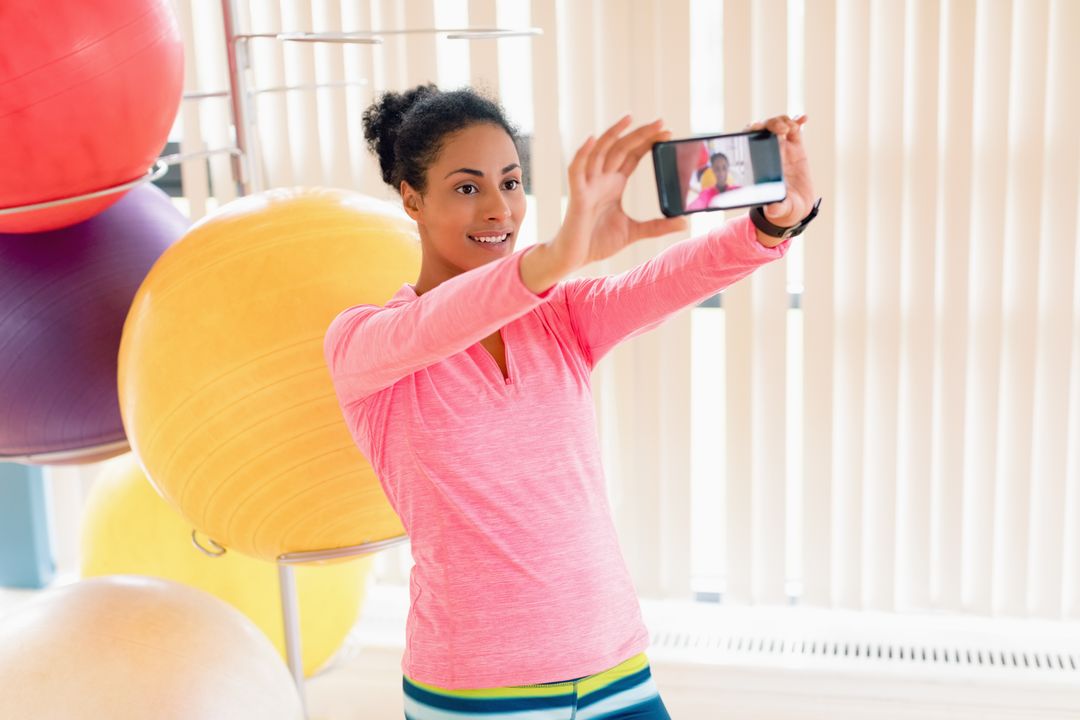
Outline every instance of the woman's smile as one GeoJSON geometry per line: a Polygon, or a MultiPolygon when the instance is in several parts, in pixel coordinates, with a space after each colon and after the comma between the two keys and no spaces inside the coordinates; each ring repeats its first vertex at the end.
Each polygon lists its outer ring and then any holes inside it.
{"type": "Polygon", "coordinates": [[[491,248],[502,248],[511,245],[509,241],[513,236],[513,229],[500,229],[496,230],[479,231],[475,233],[467,234],[468,239],[478,244],[484,245],[491,248]]]}

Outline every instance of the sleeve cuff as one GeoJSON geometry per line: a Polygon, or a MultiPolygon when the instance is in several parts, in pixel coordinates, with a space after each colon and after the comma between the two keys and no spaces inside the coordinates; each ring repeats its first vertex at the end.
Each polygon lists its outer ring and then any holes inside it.
{"type": "Polygon", "coordinates": [[[535,293],[523,283],[520,265],[525,255],[536,246],[532,245],[515,252],[516,260],[512,264],[515,270],[516,285],[520,287],[521,291],[525,293],[532,299],[547,299],[558,285],[557,283],[541,293],[535,293]]]}
{"type": "Polygon", "coordinates": [[[772,248],[764,246],[758,239],[756,229],[748,213],[732,221],[737,227],[737,234],[744,239],[747,246],[752,248],[756,254],[771,259],[779,259],[785,255],[791,243],[791,238],[784,239],[780,244],[772,248]]]}

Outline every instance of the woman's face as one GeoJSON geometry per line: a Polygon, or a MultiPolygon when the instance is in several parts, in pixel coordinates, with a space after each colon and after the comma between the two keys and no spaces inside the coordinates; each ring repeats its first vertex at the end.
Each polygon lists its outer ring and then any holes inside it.
{"type": "Polygon", "coordinates": [[[727,182],[729,169],[727,160],[722,156],[717,156],[712,163],[712,167],[716,180],[716,186],[722,188],[726,186],[727,182]]]}
{"type": "Polygon", "coordinates": [[[419,226],[426,270],[443,280],[512,253],[526,205],[518,153],[510,136],[499,126],[485,123],[472,125],[446,137],[436,160],[427,170],[427,186],[422,195],[402,182],[403,206],[419,226]]]}

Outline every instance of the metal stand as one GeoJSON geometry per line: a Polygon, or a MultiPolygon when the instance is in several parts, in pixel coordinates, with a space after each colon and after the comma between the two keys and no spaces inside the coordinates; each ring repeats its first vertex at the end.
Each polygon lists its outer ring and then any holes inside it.
{"type": "MultiPolygon", "coordinates": [[[[247,43],[259,39],[287,42],[310,42],[378,45],[383,43],[383,35],[442,34],[451,39],[477,40],[539,35],[543,32],[538,28],[512,29],[488,28],[391,30],[383,31],[327,32],[237,33],[236,0],[221,0],[229,69],[229,92],[236,150],[233,166],[239,194],[246,195],[258,189],[253,181],[250,146],[253,138],[257,138],[248,109],[249,92],[246,87],[245,72],[250,66],[247,43]]],[[[288,664],[306,711],[298,602],[291,565],[327,561],[368,555],[408,541],[407,535],[395,538],[343,548],[282,554],[277,558],[288,664]]],[[[266,88],[257,92],[273,92],[298,88],[266,88]]],[[[223,97],[225,93],[203,93],[198,97],[223,97]]],[[[195,538],[195,544],[205,551],[195,538]]]]}
{"type": "Polygon", "coordinates": [[[222,10],[230,89],[230,97],[234,134],[234,142],[239,152],[233,159],[232,168],[238,195],[246,195],[252,192],[248,135],[249,124],[247,104],[248,99],[244,81],[244,72],[249,65],[246,44],[239,42],[235,28],[236,9],[234,0],[222,0],[222,10]]]}
{"type": "Polygon", "coordinates": [[[304,716],[308,716],[305,689],[305,680],[302,656],[302,646],[298,599],[292,565],[278,563],[278,572],[280,595],[283,618],[287,665],[296,685],[304,716]]]}
{"type": "MultiPolygon", "coordinates": [[[[299,604],[293,569],[294,565],[309,564],[367,556],[408,542],[408,536],[402,536],[356,545],[323,550],[293,552],[280,555],[277,559],[279,586],[282,610],[287,665],[295,683],[306,718],[307,709],[302,651],[301,622],[299,612],[299,604]]],[[[227,549],[211,538],[201,542],[197,530],[193,530],[191,536],[193,545],[208,557],[217,558],[226,554],[227,549]]]]}
{"type": "Polygon", "coordinates": [[[277,558],[285,639],[287,662],[300,696],[306,718],[307,714],[304,671],[302,660],[302,643],[298,600],[292,565],[362,557],[408,542],[408,536],[400,536],[390,539],[328,550],[306,551],[283,554],[277,558]]]}

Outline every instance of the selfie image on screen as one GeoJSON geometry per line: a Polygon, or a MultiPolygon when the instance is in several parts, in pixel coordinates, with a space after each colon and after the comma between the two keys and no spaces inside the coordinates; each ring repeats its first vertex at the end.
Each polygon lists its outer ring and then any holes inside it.
{"type": "Polygon", "coordinates": [[[712,208],[741,206],[773,202],[785,195],[778,159],[768,152],[755,152],[763,143],[744,135],[732,137],[715,138],[698,141],[699,149],[696,154],[680,153],[680,162],[693,162],[694,166],[689,173],[685,167],[679,167],[681,178],[690,177],[684,195],[684,207],[686,211],[706,210],[712,208]]]}

